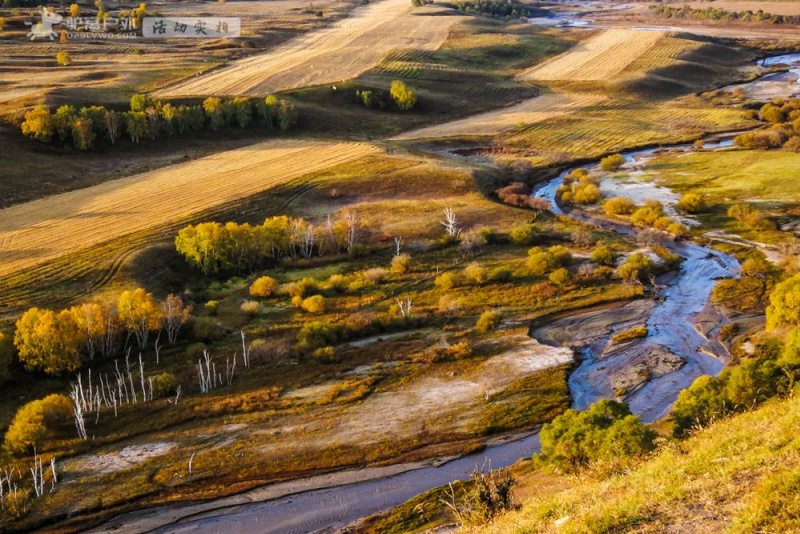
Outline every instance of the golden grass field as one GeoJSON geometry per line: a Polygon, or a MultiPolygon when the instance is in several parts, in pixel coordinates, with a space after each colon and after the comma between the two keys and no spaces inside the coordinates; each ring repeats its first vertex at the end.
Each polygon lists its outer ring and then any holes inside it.
{"type": "Polygon", "coordinates": [[[656,31],[648,32],[620,29],[613,29],[605,31],[578,45],[567,52],[520,74],[519,79],[531,81],[552,81],[559,80],[582,81],[609,81],[620,75],[629,66],[647,54],[666,36],[667,32],[656,31]]]}
{"type": "Polygon", "coordinates": [[[267,52],[242,60],[206,75],[185,81],[156,92],[156,96],[167,98],[186,96],[234,96],[238,95],[261,96],[283,90],[334,83],[353,78],[380,63],[390,51],[400,48],[435,50],[444,42],[450,27],[465,17],[439,15],[433,17],[431,8],[413,10],[407,0],[384,0],[356,10],[353,15],[324,30],[299,36],[267,52]]]}
{"type": "Polygon", "coordinates": [[[579,112],[587,107],[603,101],[605,97],[594,94],[562,93],[548,93],[513,106],[438,125],[423,128],[404,133],[393,138],[393,140],[403,140],[474,136],[479,135],[484,136],[495,135],[520,126],[574,114],[579,112]]]}
{"type": "Polygon", "coordinates": [[[190,162],[30,202],[0,211],[0,275],[12,273],[81,249],[149,228],[154,228],[225,203],[244,198],[287,182],[295,178],[377,152],[376,148],[366,144],[283,141],[264,143],[203,158],[190,162]]]}

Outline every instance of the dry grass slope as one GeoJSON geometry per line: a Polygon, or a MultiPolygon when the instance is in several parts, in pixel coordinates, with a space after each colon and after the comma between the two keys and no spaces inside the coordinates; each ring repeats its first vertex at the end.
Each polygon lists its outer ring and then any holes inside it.
{"type": "Polygon", "coordinates": [[[657,31],[648,32],[623,29],[612,29],[605,31],[578,45],[566,52],[541,65],[520,74],[519,79],[548,81],[561,80],[584,81],[608,81],[620,74],[630,65],[649,52],[668,33],[657,31]]]}
{"type": "Polygon", "coordinates": [[[296,178],[377,152],[373,146],[357,143],[331,143],[285,141],[264,143],[203,158],[190,162],[19,205],[0,211],[0,276],[31,267],[71,252],[143,230],[157,227],[228,202],[235,201],[282,184],[296,178]]]}
{"type": "Polygon", "coordinates": [[[529,124],[576,113],[587,107],[598,103],[604,99],[602,95],[586,94],[556,93],[549,93],[510,107],[477,115],[460,120],[407,132],[393,138],[393,140],[402,140],[483,135],[495,135],[514,128],[522,124],[529,124]]]}
{"type": "Polygon", "coordinates": [[[431,10],[417,10],[412,13],[408,0],[383,0],[355,11],[352,16],[327,29],[310,33],[291,40],[268,52],[242,60],[207,75],[185,81],[156,93],[159,97],[200,96],[232,96],[237,95],[260,96],[279,91],[338,82],[353,78],[378,64],[390,51],[400,48],[435,50],[444,42],[450,26],[464,18],[456,16],[424,16],[431,10]]]}

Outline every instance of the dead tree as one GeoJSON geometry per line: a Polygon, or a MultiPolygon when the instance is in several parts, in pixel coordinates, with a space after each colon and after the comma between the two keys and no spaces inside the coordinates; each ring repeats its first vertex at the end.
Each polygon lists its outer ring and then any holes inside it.
{"type": "Polygon", "coordinates": [[[396,299],[402,317],[410,317],[411,313],[412,305],[412,300],[409,296],[404,300],[396,299]]]}
{"type": "Polygon", "coordinates": [[[36,449],[34,447],[34,465],[30,469],[32,476],[32,483],[34,491],[37,497],[41,497],[44,493],[44,472],[41,459],[38,456],[36,449]]]}
{"type": "Polygon", "coordinates": [[[249,362],[250,357],[250,353],[247,346],[246,341],[244,330],[240,330],[243,352],[243,364],[245,368],[249,368],[250,360],[249,362]]]}
{"type": "Polygon", "coordinates": [[[395,256],[400,256],[401,254],[401,247],[402,237],[396,237],[394,238],[395,246],[395,256]]]}
{"type": "Polygon", "coordinates": [[[440,222],[445,228],[448,235],[455,238],[458,238],[462,230],[462,229],[459,225],[457,217],[455,211],[451,207],[447,207],[444,211],[445,215],[445,221],[440,222]]]}

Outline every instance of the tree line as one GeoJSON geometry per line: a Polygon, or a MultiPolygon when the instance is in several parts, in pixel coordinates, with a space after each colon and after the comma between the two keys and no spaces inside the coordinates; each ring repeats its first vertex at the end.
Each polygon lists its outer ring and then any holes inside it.
{"type": "Polygon", "coordinates": [[[746,118],[763,121],[771,124],[771,127],[741,134],[734,138],[734,144],[746,148],[765,149],[782,148],[795,152],[800,150],[800,99],[794,98],[787,99],[777,99],[765,104],[758,110],[747,110],[746,118]]]}
{"type": "Polygon", "coordinates": [[[122,292],[115,303],[104,304],[92,302],[57,311],[33,307],[26,311],[17,322],[13,343],[16,348],[20,362],[30,371],[42,371],[52,375],[56,375],[77,370],[85,359],[106,358],[116,354],[133,340],[139,348],[145,348],[153,334],[157,335],[156,341],[157,351],[162,332],[166,333],[168,344],[174,344],[181,328],[188,319],[191,307],[185,305],[179,296],[170,295],[160,302],[142,288],[122,292]]]}
{"type": "Polygon", "coordinates": [[[113,146],[124,135],[129,136],[132,142],[137,143],[146,138],[153,140],[163,136],[183,135],[208,128],[214,131],[233,126],[244,128],[255,121],[271,129],[285,131],[297,124],[298,114],[296,107],[289,101],[272,96],[257,100],[239,97],[224,101],[215,97],[209,97],[200,105],[189,106],[164,103],[147,95],[137,94],[131,98],[129,111],[123,112],[107,109],[102,106],[93,106],[77,109],[71,105],[62,105],[53,113],[48,106],[39,106],[27,112],[21,125],[21,131],[26,136],[48,144],[56,139],[63,143],[71,142],[78,150],[90,150],[101,140],[106,139],[113,146]]]}
{"type": "Polygon", "coordinates": [[[356,212],[345,210],[334,216],[329,216],[320,224],[315,224],[304,219],[281,216],[268,218],[260,225],[210,222],[187,226],[180,230],[175,241],[176,250],[193,266],[199,269],[206,275],[234,271],[241,273],[254,271],[269,261],[276,262],[285,257],[308,259],[315,255],[330,253],[352,252],[363,232],[362,226],[358,220],[356,212]]]}
{"type": "Polygon", "coordinates": [[[710,7],[703,9],[696,9],[686,5],[679,7],[672,7],[668,5],[651,5],[650,9],[655,15],[666,18],[672,18],[719,21],[730,22],[761,22],[773,24],[796,24],[800,23],[800,16],[794,15],[778,15],[769,13],[759,9],[758,11],[754,12],[750,10],[735,12],[719,8],[710,7]]]}

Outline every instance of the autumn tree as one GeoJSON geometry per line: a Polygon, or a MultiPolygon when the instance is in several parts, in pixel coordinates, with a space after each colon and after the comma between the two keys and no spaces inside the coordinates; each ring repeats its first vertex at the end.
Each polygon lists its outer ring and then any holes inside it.
{"type": "Polygon", "coordinates": [[[81,334],[71,313],[65,310],[57,314],[53,311],[36,308],[30,308],[16,323],[16,330],[14,341],[20,360],[28,370],[40,370],[52,375],[59,375],[64,372],[71,372],[79,368],[81,363],[80,348],[83,342],[81,334]]]}
{"type": "Polygon", "coordinates": [[[706,208],[705,200],[702,195],[690,192],[683,195],[677,205],[681,209],[692,214],[697,213],[706,208]]]}
{"type": "Polygon", "coordinates": [[[26,136],[46,143],[50,141],[55,131],[52,116],[50,110],[47,106],[39,106],[25,113],[24,120],[21,126],[22,133],[26,136]]]}
{"type": "Polygon", "coordinates": [[[45,440],[49,437],[60,427],[69,423],[72,415],[72,404],[69,398],[63,395],[54,394],[48,396],[43,399],[30,402],[22,406],[17,412],[5,435],[4,446],[7,451],[13,454],[25,454],[30,452],[35,448],[41,448],[45,440]]]}
{"type": "Polygon", "coordinates": [[[219,98],[214,97],[210,97],[203,101],[203,109],[209,121],[209,125],[212,130],[216,131],[225,126],[225,120],[222,102],[219,98]]]}
{"type": "Polygon", "coordinates": [[[146,114],[141,111],[132,111],[124,113],[124,117],[126,130],[132,141],[138,143],[144,137],[148,135],[149,129],[146,114]]]}
{"type": "Polygon", "coordinates": [[[93,147],[96,136],[93,126],[93,121],[87,118],[79,117],[73,122],[72,129],[72,137],[75,148],[82,150],[87,150],[93,147]]]}
{"type": "Polygon", "coordinates": [[[160,307],[151,294],[140,288],[130,291],[126,291],[121,294],[118,301],[118,312],[123,325],[129,332],[134,335],[140,348],[144,348],[147,344],[151,332],[160,329],[163,313],[160,307]]]}
{"type": "Polygon", "coordinates": [[[162,325],[168,336],[168,341],[172,346],[176,342],[178,333],[187,320],[191,311],[191,307],[185,305],[180,297],[169,294],[161,305],[162,313],[162,325]]]}
{"type": "Polygon", "coordinates": [[[107,322],[108,318],[106,312],[103,307],[96,303],[87,303],[82,305],[73,307],[68,310],[77,329],[85,344],[86,354],[90,360],[93,360],[100,347],[103,343],[104,338],[107,334],[107,322]]]}
{"type": "Polygon", "coordinates": [[[412,110],[418,100],[415,92],[409,88],[400,80],[396,80],[391,83],[390,91],[390,95],[399,109],[405,111],[412,110]]]}
{"type": "Polygon", "coordinates": [[[65,141],[72,131],[74,121],[77,117],[77,111],[72,105],[61,105],[52,116],[53,126],[61,141],[65,141]]]}
{"type": "Polygon", "coordinates": [[[625,158],[620,154],[614,154],[609,156],[608,156],[601,159],[600,166],[601,170],[608,172],[612,172],[618,170],[625,162],[625,158]]]}
{"type": "Polygon", "coordinates": [[[122,114],[116,111],[110,110],[105,111],[103,119],[106,133],[108,138],[112,145],[114,145],[121,135],[124,121],[122,114]]]}
{"type": "Polygon", "coordinates": [[[149,107],[153,107],[153,101],[148,95],[144,94],[136,94],[131,97],[130,102],[130,111],[135,112],[143,112],[149,107]]]}
{"type": "Polygon", "coordinates": [[[174,135],[178,125],[178,114],[180,113],[179,108],[167,103],[161,108],[162,128],[167,135],[174,135]]]}
{"type": "Polygon", "coordinates": [[[202,223],[195,226],[188,226],[180,230],[176,239],[176,250],[186,258],[189,263],[199,268],[206,275],[218,272],[227,267],[223,253],[225,231],[220,223],[202,223]]]}
{"type": "Polygon", "coordinates": [[[238,97],[231,100],[231,105],[235,122],[242,128],[246,127],[252,120],[252,106],[249,99],[242,97],[238,97]]]}
{"type": "Polygon", "coordinates": [[[75,18],[76,18],[80,17],[81,13],[81,9],[79,5],[77,4],[71,4],[70,7],[70,17],[75,18]]]}
{"type": "Polygon", "coordinates": [[[800,325],[800,274],[797,274],[775,286],[770,294],[770,304],[767,309],[767,320],[766,325],[768,330],[773,330],[780,327],[789,325],[794,326],[800,325]]]}
{"type": "Polygon", "coordinates": [[[90,120],[95,133],[95,137],[98,138],[102,137],[105,133],[105,122],[106,108],[102,106],[92,106],[90,107],[84,107],[80,109],[79,116],[90,120]]]}

